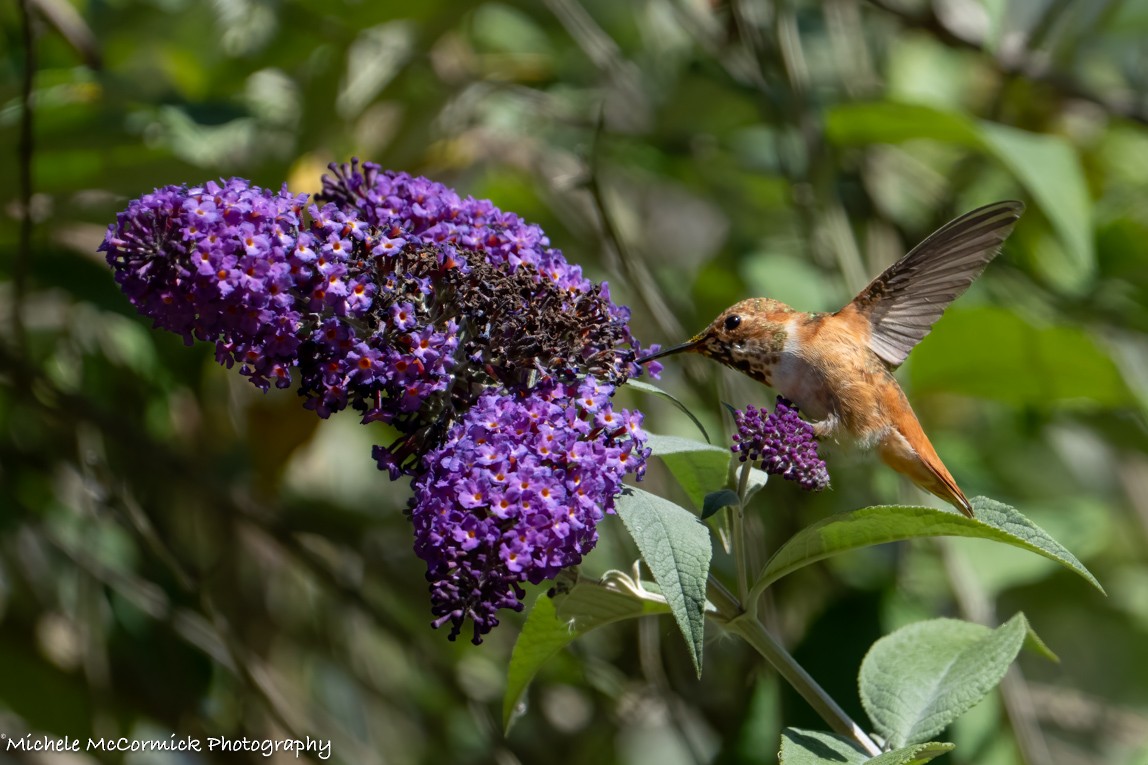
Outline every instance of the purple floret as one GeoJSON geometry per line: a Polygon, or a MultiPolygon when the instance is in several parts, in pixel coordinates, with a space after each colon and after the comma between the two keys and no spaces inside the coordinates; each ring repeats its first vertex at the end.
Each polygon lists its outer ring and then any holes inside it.
{"type": "Polygon", "coordinates": [[[759,462],[766,472],[797,482],[806,491],[819,491],[829,486],[830,480],[825,462],[818,456],[818,445],[812,425],[800,418],[796,406],[779,395],[773,413],[748,405],[744,411],[736,411],[734,416],[737,432],[733,437],[732,452],[739,454],[740,461],[759,462]]]}

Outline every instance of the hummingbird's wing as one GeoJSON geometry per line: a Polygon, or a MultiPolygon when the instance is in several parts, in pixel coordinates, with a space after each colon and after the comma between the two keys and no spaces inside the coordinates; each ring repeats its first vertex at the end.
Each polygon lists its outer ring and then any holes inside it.
{"type": "Polygon", "coordinates": [[[979,208],[947,223],[872,281],[848,306],[869,321],[871,329],[869,347],[892,368],[899,366],[919,341],[924,337],[951,302],[961,295],[996,255],[1025,208],[1019,201],[1002,201],[979,208]]]}

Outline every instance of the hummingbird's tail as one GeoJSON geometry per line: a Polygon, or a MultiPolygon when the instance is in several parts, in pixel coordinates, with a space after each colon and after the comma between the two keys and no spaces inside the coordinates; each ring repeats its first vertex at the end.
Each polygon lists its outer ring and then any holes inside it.
{"type": "Polygon", "coordinates": [[[975,517],[971,505],[939,457],[914,417],[911,422],[902,421],[897,428],[892,429],[877,445],[878,454],[887,465],[906,476],[916,485],[951,504],[968,517],[975,517]]]}

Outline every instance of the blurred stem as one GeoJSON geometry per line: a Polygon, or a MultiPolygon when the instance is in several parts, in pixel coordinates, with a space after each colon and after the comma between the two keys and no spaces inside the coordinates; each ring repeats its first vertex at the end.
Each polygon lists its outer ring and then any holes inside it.
{"type": "Polygon", "coordinates": [[[849,738],[872,756],[878,756],[882,750],[845,712],[813,678],[774,638],[757,618],[746,612],[732,594],[711,574],[706,595],[717,611],[716,619],[730,632],[742,638],[768,662],[810,705],[834,732],[849,738]]]}
{"type": "Polygon", "coordinates": [[[226,652],[239,679],[254,693],[278,725],[296,739],[300,728],[270,682],[269,675],[237,636],[229,621],[217,605],[206,585],[189,570],[157,531],[149,516],[137,502],[125,491],[120,494],[125,509],[136,531],[147,546],[175,577],[180,587],[198,601],[200,612],[214,628],[219,639],[226,652]]]}
{"type": "Polygon", "coordinates": [[[747,557],[746,552],[744,507],[747,501],[747,490],[750,471],[750,462],[743,462],[740,472],[737,493],[739,501],[734,510],[732,541],[737,579],[738,598],[742,603],[747,604],[747,609],[752,615],[756,611],[754,603],[747,600],[749,591],[748,586],[747,557]]]}
{"type": "Polygon", "coordinates": [[[688,754],[690,760],[695,763],[705,763],[707,759],[690,731],[688,707],[674,691],[671,683],[665,672],[660,649],[661,643],[661,629],[657,621],[652,619],[639,619],[637,624],[639,641],[639,660],[644,675],[660,696],[671,719],[679,740],[688,754]]]}
{"type": "Polygon", "coordinates": [[[678,318],[678,314],[671,310],[648,267],[644,261],[636,258],[625,243],[606,202],[600,171],[600,158],[605,128],[604,106],[599,113],[588,169],[588,188],[600,220],[604,236],[614,253],[614,262],[623,277],[632,285],[645,308],[666,331],[670,337],[679,338],[685,336],[685,330],[678,318]]]}
{"type": "Polygon", "coordinates": [[[18,149],[18,176],[20,207],[20,218],[17,250],[12,269],[12,290],[11,319],[14,345],[17,354],[22,353],[24,342],[23,307],[27,289],[27,280],[32,254],[31,244],[32,228],[32,160],[34,149],[33,116],[33,96],[36,67],[36,56],[33,14],[30,0],[20,0],[21,34],[24,51],[24,70],[21,87],[21,110],[18,149]]]}

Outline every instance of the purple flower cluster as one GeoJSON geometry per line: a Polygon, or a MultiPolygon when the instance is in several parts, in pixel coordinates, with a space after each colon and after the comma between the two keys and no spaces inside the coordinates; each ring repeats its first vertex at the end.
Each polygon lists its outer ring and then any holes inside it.
{"type": "Polygon", "coordinates": [[[609,388],[587,378],[577,385],[547,381],[522,394],[494,388],[483,394],[441,445],[426,456],[427,471],[415,479],[412,515],[416,536],[415,551],[427,561],[436,626],[452,623],[451,639],[457,636],[468,619],[474,623],[474,642],[499,623],[494,613],[500,608],[521,609],[521,582],[539,583],[578,563],[597,541],[596,524],[611,510],[626,473],[642,474],[648,454],[639,412],[614,412],[609,402],[609,388]]]}
{"type": "Polygon", "coordinates": [[[413,302],[420,296],[385,293],[386,314],[372,317],[378,290],[375,262],[392,255],[391,240],[371,232],[353,207],[345,211],[331,204],[306,207],[306,196],[265,190],[238,178],[191,188],[169,186],[131,202],[101,244],[118,283],[137,309],[159,327],[181,334],[189,345],[194,339],[215,341],[217,361],[229,367],[235,365],[261,389],[290,387],[293,367],[301,367],[304,404],[325,418],[351,403],[374,419],[390,420],[396,413],[416,411],[430,396],[445,390],[457,346],[456,323],[446,320],[439,326],[420,325],[413,302]]]}
{"type": "Polygon", "coordinates": [[[818,455],[816,439],[811,425],[799,417],[797,407],[784,398],[778,395],[774,413],[748,405],[744,411],[734,411],[737,432],[733,437],[732,451],[740,455],[740,461],[760,462],[766,472],[797,482],[806,491],[819,491],[829,486],[830,479],[825,462],[818,455]]]}
{"type": "Polygon", "coordinates": [[[266,391],[272,381],[285,388],[301,341],[300,332],[304,310],[325,310],[342,317],[360,315],[366,306],[350,298],[372,290],[372,285],[345,281],[348,244],[343,232],[349,219],[332,207],[313,230],[304,230],[305,197],[264,190],[234,178],[221,185],[213,182],[194,188],[169,186],[132,201],[110,229],[101,246],[122,290],[141,313],[153,319],[156,326],[178,333],[190,345],[194,339],[215,341],[217,360],[229,367],[238,362],[241,372],[266,391]]]}
{"type": "MultiPolygon", "coordinates": [[[[576,292],[591,292],[597,286],[582,276],[580,267],[569,264],[558,250],[551,248],[549,240],[540,227],[522,221],[516,214],[501,211],[488,200],[461,197],[450,188],[428,179],[383,169],[375,163],[354,161],[332,167],[333,176],[324,176],[321,197],[345,209],[356,208],[365,220],[391,238],[392,247],[400,247],[409,242],[484,253],[487,261],[514,269],[526,264],[565,290],[576,292]]],[[[624,322],[630,314],[624,307],[613,306],[624,322]]]]}
{"type": "Polygon", "coordinates": [[[132,201],[100,245],[128,299],[157,325],[192,340],[214,341],[219,362],[238,369],[260,388],[290,387],[294,371],[306,406],[324,417],[350,406],[360,412],[364,423],[384,421],[399,433],[394,443],[374,449],[380,469],[413,478],[416,551],[427,563],[437,627],[450,620],[453,640],[469,617],[475,624],[475,642],[496,623],[497,609],[519,606],[519,582],[541,582],[577,561],[596,541],[595,524],[610,509],[626,473],[642,474],[647,453],[637,414],[613,411],[608,402],[617,385],[643,371],[634,361],[640,351],[627,326],[629,311],[611,301],[607,285],[591,283],[553,247],[540,229],[484,200],[463,199],[443,185],[355,161],[323,178],[322,205],[307,206],[307,197],[265,190],[238,179],[191,188],[170,186],[132,201]]]}

